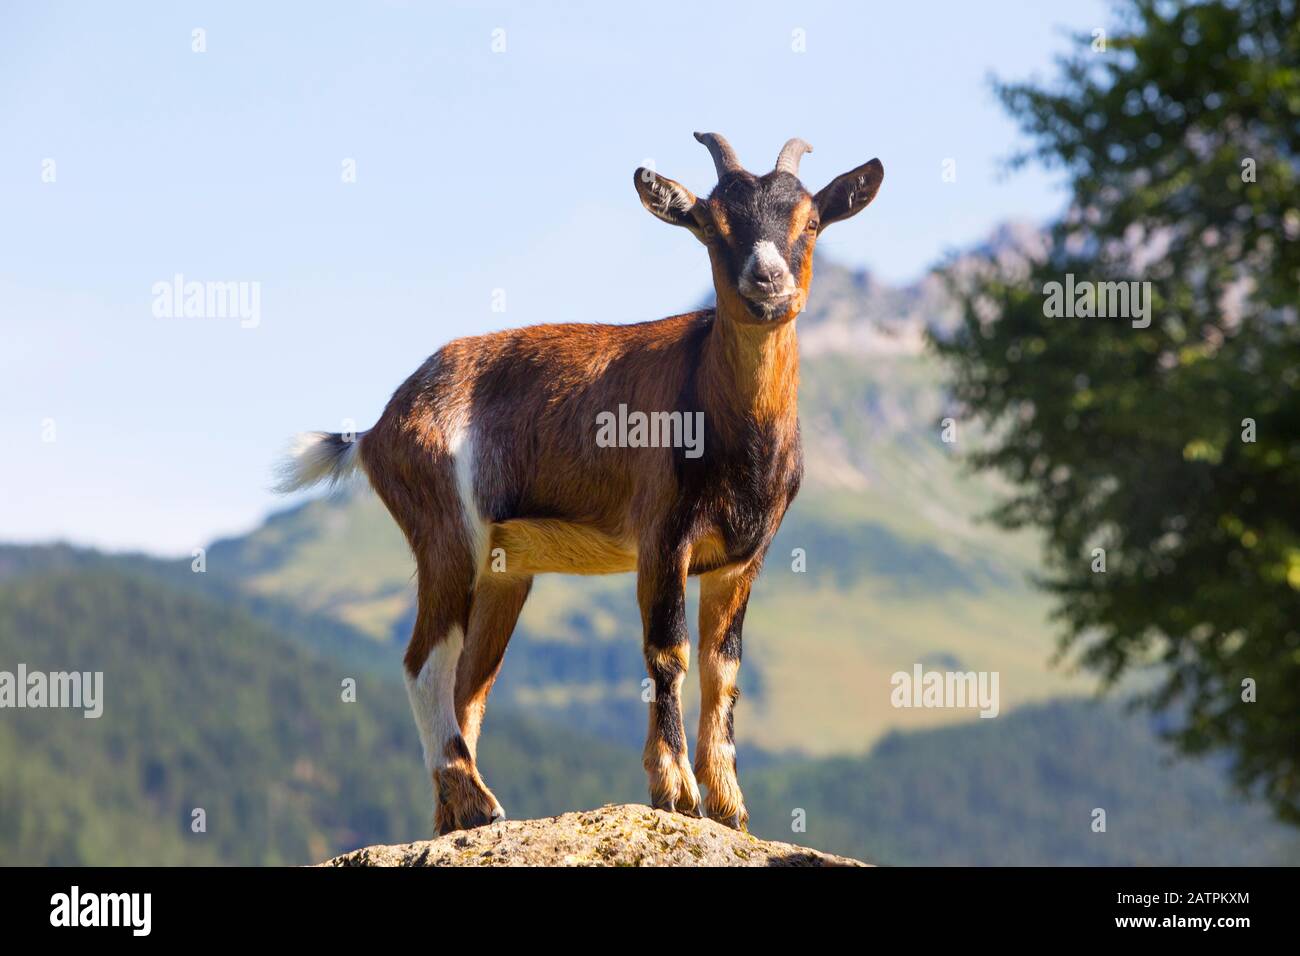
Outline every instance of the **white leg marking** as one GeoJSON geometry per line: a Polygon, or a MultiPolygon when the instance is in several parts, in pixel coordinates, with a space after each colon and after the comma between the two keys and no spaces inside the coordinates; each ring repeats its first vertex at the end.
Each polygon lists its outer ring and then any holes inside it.
{"type": "Polygon", "coordinates": [[[435,646],[416,678],[406,675],[407,692],[423,748],[426,768],[430,772],[448,765],[445,749],[447,741],[461,734],[455,711],[455,685],[457,665],[463,645],[463,633],[459,627],[453,627],[447,635],[435,646]]]}

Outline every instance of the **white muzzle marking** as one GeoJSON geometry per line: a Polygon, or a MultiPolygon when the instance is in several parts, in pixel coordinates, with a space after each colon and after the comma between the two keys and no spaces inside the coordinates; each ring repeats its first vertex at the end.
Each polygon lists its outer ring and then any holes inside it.
{"type": "Polygon", "coordinates": [[[740,291],[747,297],[760,300],[783,297],[793,294],[795,290],[795,281],[788,264],[770,239],[756,242],[746,262],[741,276],[740,291]],[[777,276],[776,282],[765,278],[761,283],[755,276],[777,276]]]}

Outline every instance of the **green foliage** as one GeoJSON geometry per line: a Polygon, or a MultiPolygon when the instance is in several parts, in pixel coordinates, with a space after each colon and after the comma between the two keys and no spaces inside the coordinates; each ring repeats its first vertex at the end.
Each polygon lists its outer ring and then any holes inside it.
{"type": "MultiPolygon", "coordinates": [[[[429,836],[431,798],[405,696],[399,686],[362,675],[311,655],[235,608],[100,563],[93,567],[16,575],[0,587],[0,669],[103,671],[104,713],[95,720],[71,710],[4,710],[0,715],[0,860],[4,864],[302,864],[359,846],[429,836]],[[192,809],[206,810],[207,833],[192,833],[192,809]],[[343,678],[357,678],[356,703],[342,701],[343,678]]],[[[486,771],[502,782],[496,793],[515,815],[536,816],[641,795],[638,757],[513,715],[491,715],[481,758],[486,771]]]]}
{"type": "Polygon", "coordinates": [[[1173,737],[1188,752],[1228,749],[1239,783],[1264,794],[1287,820],[1300,821],[1300,339],[1300,20],[1294,0],[1172,4],[1140,0],[1125,8],[1123,27],[1100,53],[1082,36],[1075,54],[1063,60],[1059,88],[1003,84],[997,92],[1035,145],[1017,161],[1041,160],[1068,175],[1073,206],[1053,231],[1046,255],[1024,267],[988,260],[984,269],[951,274],[965,317],[952,339],[936,343],[951,367],[955,396],[994,436],[970,461],[1009,477],[1015,490],[995,513],[1003,526],[1040,528],[1048,537],[1043,582],[1056,599],[1065,653],[1111,681],[1133,671],[1145,672],[1146,702],[1173,715],[1173,737]],[[1047,318],[1045,288],[1073,273],[1079,281],[1149,280],[1153,294],[1151,324],[1141,329],[1124,318],[1047,318]],[[1106,573],[1093,572],[1093,548],[1106,549],[1106,573]],[[1256,681],[1258,701],[1243,703],[1243,680],[1256,681]]]}
{"type": "Polygon", "coordinates": [[[1293,830],[1272,820],[1266,807],[1236,800],[1219,769],[1204,761],[1168,761],[1168,750],[1149,727],[1122,714],[1121,709],[1076,699],[1023,708],[1009,715],[931,731],[890,734],[864,758],[837,758],[773,768],[744,781],[753,831],[762,837],[798,842],[888,865],[1276,865],[1300,862],[1300,841],[1293,830]],[[807,832],[791,833],[793,809],[805,810],[807,832]],[[1092,831],[1094,808],[1106,810],[1106,832],[1092,831]]]}

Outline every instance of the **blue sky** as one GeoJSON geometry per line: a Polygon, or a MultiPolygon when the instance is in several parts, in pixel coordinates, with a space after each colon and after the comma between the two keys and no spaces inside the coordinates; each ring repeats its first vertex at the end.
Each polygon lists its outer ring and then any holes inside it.
{"type": "Polygon", "coordinates": [[[1072,33],[1107,24],[1106,3],[1072,2],[571,4],[251,3],[16,4],[7,9],[0,44],[0,418],[6,439],[0,478],[0,541],[55,540],[176,555],[252,525],[281,502],[269,492],[271,464],[295,431],[370,425],[394,389],[429,353],[458,335],[545,321],[643,321],[691,309],[709,288],[706,255],[690,236],[652,219],[635,199],[631,171],[647,162],[701,194],[714,183],[711,161],[692,130],[724,133],[750,167],[767,170],[790,135],[814,144],[801,169],[810,190],[876,155],[887,169],[882,192],[867,213],[828,232],[818,251],[900,282],[915,277],[949,250],[980,239],[1002,219],[1048,220],[1062,206],[1058,184],[1038,170],[1004,176],[1001,164],[1019,140],[988,89],[988,76],[1046,78],[1072,33]],[[152,288],[180,273],[188,280],[259,282],[260,322],[245,329],[237,318],[157,318],[152,288]],[[942,182],[941,164],[956,159],[957,182],[942,182]],[[203,29],[206,52],[192,51],[194,29],[203,29]],[[344,160],[355,161],[355,182],[343,182],[344,160]]]}

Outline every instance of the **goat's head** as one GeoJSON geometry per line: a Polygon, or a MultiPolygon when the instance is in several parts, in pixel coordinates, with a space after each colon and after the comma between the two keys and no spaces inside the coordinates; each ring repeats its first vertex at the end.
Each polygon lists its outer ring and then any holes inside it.
{"type": "Polygon", "coordinates": [[[742,322],[772,324],[793,320],[804,309],[812,274],[813,249],[820,231],[830,224],[856,214],[874,199],[883,178],[883,166],[876,158],[837,178],[815,195],[808,193],[798,178],[799,160],[811,147],[801,139],[791,139],[784,145],[773,171],[758,177],[742,168],[726,139],[715,133],[695,133],[695,137],[711,151],[719,181],[709,196],[701,200],[675,181],[644,168],[637,168],[634,183],[643,205],[660,220],[689,229],[708,248],[720,310],[742,322]]]}

